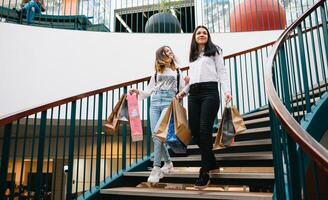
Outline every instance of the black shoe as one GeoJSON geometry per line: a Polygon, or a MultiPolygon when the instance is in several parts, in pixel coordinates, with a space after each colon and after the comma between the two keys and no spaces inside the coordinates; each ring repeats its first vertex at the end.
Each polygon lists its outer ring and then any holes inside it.
{"type": "Polygon", "coordinates": [[[205,189],[210,183],[210,179],[209,172],[205,170],[204,170],[201,168],[200,170],[199,177],[196,181],[195,186],[194,184],[194,188],[198,189],[202,190],[200,189],[205,189]]]}

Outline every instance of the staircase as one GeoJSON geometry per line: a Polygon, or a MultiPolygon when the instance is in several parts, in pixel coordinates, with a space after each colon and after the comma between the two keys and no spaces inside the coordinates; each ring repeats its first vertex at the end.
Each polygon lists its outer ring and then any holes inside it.
{"type": "MultiPolygon", "coordinates": [[[[269,120],[269,112],[267,107],[263,107],[257,111],[243,116],[247,129],[243,134],[236,136],[234,146],[228,148],[215,151],[215,155],[220,168],[210,172],[211,180],[210,186],[204,190],[197,190],[193,188],[193,184],[198,177],[198,173],[200,164],[200,153],[197,145],[189,144],[187,155],[182,156],[171,154],[175,169],[175,173],[166,174],[164,178],[158,184],[151,184],[146,182],[152,166],[152,160],[147,163],[147,167],[140,170],[133,170],[125,172],[121,178],[109,185],[109,188],[100,190],[100,195],[102,199],[165,199],[248,199],[256,200],[263,199],[272,199],[273,193],[274,178],[273,167],[273,158],[271,148],[271,144],[269,120]]],[[[214,139],[216,134],[212,134],[214,139]]]]}

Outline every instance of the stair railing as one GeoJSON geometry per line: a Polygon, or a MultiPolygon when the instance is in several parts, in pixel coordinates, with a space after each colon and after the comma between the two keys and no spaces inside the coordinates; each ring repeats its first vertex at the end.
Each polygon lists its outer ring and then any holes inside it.
{"type": "MultiPolygon", "coordinates": [[[[311,105],[316,105],[323,97],[327,91],[328,59],[327,4],[326,0],[321,0],[308,10],[286,29],[274,45],[268,59],[265,81],[267,94],[270,104],[270,115],[275,173],[275,194],[277,199],[297,199],[320,198],[320,194],[325,193],[323,190],[322,179],[318,174],[322,174],[327,178],[328,168],[328,150],[308,132],[300,124],[301,120],[307,120],[315,108],[311,105]],[[309,163],[304,161],[310,159],[309,163]]],[[[327,131],[327,123],[321,123],[317,121],[316,126],[326,126],[327,131]]]]}

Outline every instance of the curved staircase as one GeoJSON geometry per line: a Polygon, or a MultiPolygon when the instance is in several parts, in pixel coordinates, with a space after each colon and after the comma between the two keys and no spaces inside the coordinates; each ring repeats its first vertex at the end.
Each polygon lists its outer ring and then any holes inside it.
{"type": "MultiPolygon", "coordinates": [[[[148,177],[152,166],[152,162],[148,162],[148,167],[140,170],[134,170],[123,173],[123,177],[109,185],[109,188],[100,190],[101,197],[104,199],[200,199],[248,199],[253,200],[268,199],[272,199],[272,195],[274,182],[273,161],[271,145],[268,108],[264,107],[256,112],[243,116],[247,129],[243,134],[237,135],[233,146],[225,149],[215,150],[215,155],[220,168],[210,172],[211,180],[209,187],[204,190],[198,190],[193,188],[193,184],[198,176],[200,161],[200,153],[197,145],[190,144],[188,147],[187,155],[182,156],[171,154],[175,168],[175,172],[167,174],[156,184],[152,184],[146,183],[148,177]]],[[[213,138],[217,135],[214,133],[213,138]]]]}

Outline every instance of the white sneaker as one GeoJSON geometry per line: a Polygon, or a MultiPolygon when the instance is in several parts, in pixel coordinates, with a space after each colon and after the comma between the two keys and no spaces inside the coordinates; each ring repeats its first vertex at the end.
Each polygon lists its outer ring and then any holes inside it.
{"type": "Polygon", "coordinates": [[[156,166],[155,165],[152,170],[149,177],[148,178],[147,182],[156,183],[158,183],[160,179],[164,177],[164,175],[160,168],[156,166]]]}
{"type": "Polygon", "coordinates": [[[169,173],[173,173],[174,171],[173,162],[169,162],[171,163],[165,163],[163,167],[162,166],[161,171],[165,174],[169,173]]]}

